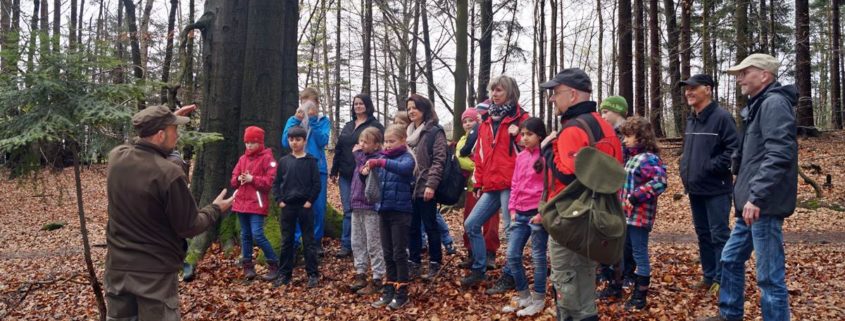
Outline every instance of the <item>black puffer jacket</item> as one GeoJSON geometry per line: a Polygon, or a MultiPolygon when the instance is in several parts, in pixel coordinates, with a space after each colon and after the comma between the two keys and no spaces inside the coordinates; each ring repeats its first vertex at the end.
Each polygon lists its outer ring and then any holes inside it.
{"type": "Polygon", "coordinates": [[[732,192],[733,182],[730,170],[731,156],[738,147],[737,129],[733,118],[730,113],[723,109],[714,101],[699,113],[691,113],[687,120],[680,166],[680,175],[686,192],[695,195],[722,195],[732,192]]]}
{"type": "Polygon", "coordinates": [[[360,133],[365,129],[369,127],[377,127],[383,134],[384,126],[374,117],[370,116],[364,123],[356,127],[354,119],[346,123],[342,129],[335,147],[335,152],[330,173],[330,177],[339,175],[351,180],[356,163],[352,151],[355,144],[357,144],[360,133]]]}
{"type": "Polygon", "coordinates": [[[787,217],[794,212],[796,205],[798,176],[797,171],[798,147],[796,136],[797,127],[793,107],[797,100],[797,89],[792,85],[782,86],[776,81],[758,95],[752,98],[742,112],[745,128],[744,136],[738,152],[734,156],[734,164],[740,164],[734,191],[736,213],[739,217],[746,202],[750,202],[760,208],[760,215],[787,217]]]}

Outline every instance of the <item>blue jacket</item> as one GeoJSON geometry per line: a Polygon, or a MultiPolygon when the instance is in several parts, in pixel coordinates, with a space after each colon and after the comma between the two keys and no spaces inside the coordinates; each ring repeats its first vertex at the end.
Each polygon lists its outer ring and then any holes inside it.
{"type": "MultiPolygon", "coordinates": [[[[320,174],[328,174],[325,152],[325,148],[329,141],[331,123],[328,117],[323,117],[311,116],[309,122],[309,131],[308,138],[305,149],[307,153],[318,159],[318,166],[320,174]]],[[[281,141],[284,148],[290,148],[287,138],[288,131],[291,127],[300,125],[302,121],[291,115],[284,128],[281,141]]]]}
{"type": "Polygon", "coordinates": [[[413,213],[412,198],[414,180],[415,180],[413,173],[415,166],[414,156],[406,151],[393,158],[382,156],[386,161],[385,166],[377,169],[381,182],[382,197],[380,202],[376,204],[376,211],[381,212],[396,212],[413,213]]]}
{"type": "Polygon", "coordinates": [[[745,203],[750,202],[760,208],[760,214],[784,218],[792,214],[796,206],[798,177],[797,170],[798,151],[796,119],[792,108],[797,100],[797,90],[793,85],[781,86],[778,82],[774,82],[761,93],[749,100],[748,104],[741,112],[746,127],[734,164],[739,164],[738,173],[734,190],[736,215],[741,216],[745,203]]]}
{"type": "Polygon", "coordinates": [[[686,192],[695,195],[724,195],[732,192],[733,184],[733,178],[730,171],[731,157],[738,147],[737,129],[734,119],[729,112],[721,108],[714,100],[699,113],[690,113],[686,123],[686,128],[680,165],[680,176],[686,192]]]}

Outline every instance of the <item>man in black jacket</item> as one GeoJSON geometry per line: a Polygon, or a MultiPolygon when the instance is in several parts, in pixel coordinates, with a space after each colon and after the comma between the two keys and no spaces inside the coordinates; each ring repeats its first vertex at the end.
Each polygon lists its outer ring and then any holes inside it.
{"type": "Polygon", "coordinates": [[[680,169],[682,181],[686,192],[689,196],[695,230],[698,238],[699,254],[704,278],[696,284],[696,288],[707,290],[714,294],[718,294],[721,272],[720,258],[722,250],[730,235],[729,219],[731,202],[732,178],[730,169],[731,157],[738,147],[736,123],[730,113],[722,108],[711,98],[714,82],[709,75],[697,74],[679,83],[685,87],[684,91],[687,102],[694,110],[687,119],[680,169]]]}
{"type": "Polygon", "coordinates": [[[737,76],[737,81],[743,94],[750,97],[748,104],[741,112],[745,126],[743,138],[733,164],[739,164],[737,180],[734,188],[735,208],[738,217],[733,231],[723,251],[721,259],[723,267],[719,299],[720,315],[706,320],[743,320],[745,264],[753,251],[756,255],[757,283],[761,290],[762,318],[768,321],[790,319],[788,296],[785,280],[785,260],[782,230],[783,219],[792,214],[796,206],[797,188],[797,167],[798,149],[796,137],[796,126],[793,109],[797,96],[795,86],[782,86],[775,80],[780,63],[776,58],[765,54],[752,54],[736,66],[729,68],[728,72],[737,76]]]}

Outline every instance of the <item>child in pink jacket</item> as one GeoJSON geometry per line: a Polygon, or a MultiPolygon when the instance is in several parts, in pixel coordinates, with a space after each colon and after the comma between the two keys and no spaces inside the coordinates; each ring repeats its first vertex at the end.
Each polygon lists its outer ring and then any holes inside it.
{"type": "Polygon", "coordinates": [[[237,190],[232,206],[232,212],[237,214],[241,228],[242,265],[243,265],[245,279],[253,279],[256,275],[252,258],[254,241],[264,253],[267,262],[269,266],[269,273],[262,278],[269,281],[278,277],[278,258],[271,245],[264,233],[264,221],[267,215],[269,206],[269,196],[276,173],[277,165],[271,149],[264,147],[264,130],[255,126],[246,127],[244,135],[245,153],[239,159],[233,170],[230,185],[237,190]]]}
{"type": "Polygon", "coordinates": [[[533,316],[544,310],[547,273],[547,251],[548,233],[544,230],[538,208],[543,189],[543,160],[540,150],[540,144],[547,135],[543,120],[533,117],[525,120],[521,126],[521,138],[524,148],[517,156],[511,184],[509,207],[511,220],[510,231],[507,253],[507,265],[502,273],[512,278],[517,295],[512,301],[516,301],[516,307],[508,305],[503,308],[503,312],[517,312],[517,316],[533,316]],[[533,291],[529,291],[528,282],[523,265],[523,250],[530,237],[531,241],[531,253],[534,266],[534,282],[533,291]]]}

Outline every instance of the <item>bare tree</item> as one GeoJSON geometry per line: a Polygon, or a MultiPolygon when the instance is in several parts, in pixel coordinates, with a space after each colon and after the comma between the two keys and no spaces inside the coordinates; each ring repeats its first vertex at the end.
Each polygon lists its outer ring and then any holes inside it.
{"type": "Polygon", "coordinates": [[[830,65],[829,69],[830,75],[830,79],[831,123],[831,127],[835,129],[842,129],[843,125],[842,104],[841,99],[840,68],[841,46],[840,13],[839,0],[830,0],[831,6],[831,23],[830,27],[831,31],[830,42],[831,40],[830,65]]]}
{"type": "Polygon", "coordinates": [[[372,0],[362,0],[362,8],[364,12],[362,19],[362,58],[363,62],[362,81],[362,87],[361,92],[370,95],[371,69],[371,59],[372,51],[371,47],[373,30],[372,25],[372,0]]]}
{"type": "Polygon", "coordinates": [[[661,66],[661,57],[659,29],[658,0],[649,0],[649,10],[650,58],[650,75],[651,79],[650,92],[650,118],[655,134],[659,137],[665,136],[662,123],[662,98],[661,89],[662,85],[661,66]]]}
{"type": "Polygon", "coordinates": [[[468,0],[457,0],[456,5],[456,32],[455,36],[456,40],[455,82],[453,125],[452,138],[454,139],[463,136],[464,132],[462,125],[461,116],[466,107],[466,93],[467,69],[467,54],[468,0]]]}
{"type": "Polygon", "coordinates": [[[796,84],[798,88],[798,105],[796,114],[798,126],[814,127],[814,122],[811,92],[811,63],[810,48],[809,7],[808,0],[795,0],[795,21],[796,27],[795,31],[796,41],[796,63],[795,67],[796,79],[796,84]]]}
{"type": "MultiPolygon", "coordinates": [[[[674,0],[664,0],[664,12],[666,24],[667,41],[669,66],[670,86],[669,86],[674,122],[676,133],[682,137],[685,129],[686,113],[687,109],[682,101],[681,90],[678,86],[681,80],[678,43],[679,33],[676,22],[674,0]]],[[[681,3],[682,6],[689,2],[689,0],[686,0],[681,3]]],[[[680,33],[684,32],[682,27],[680,33]]]]}
{"type": "MultiPolygon", "coordinates": [[[[618,50],[617,62],[619,73],[619,95],[625,98],[629,104],[633,104],[633,94],[632,51],[632,29],[631,4],[630,0],[618,0],[618,29],[617,27],[619,45],[618,50]]],[[[629,114],[632,112],[629,108],[629,114]]]]}
{"type": "Polygon", "coordinates": [[[480,8],[481,26],[481,35],[479,43],[479,59],[477,101],[480,103],[488,98],[487,86],[490,80],[492,47],[493,17],[493,7],[492,0],[479,0],[478,3],[480,8]]]}

